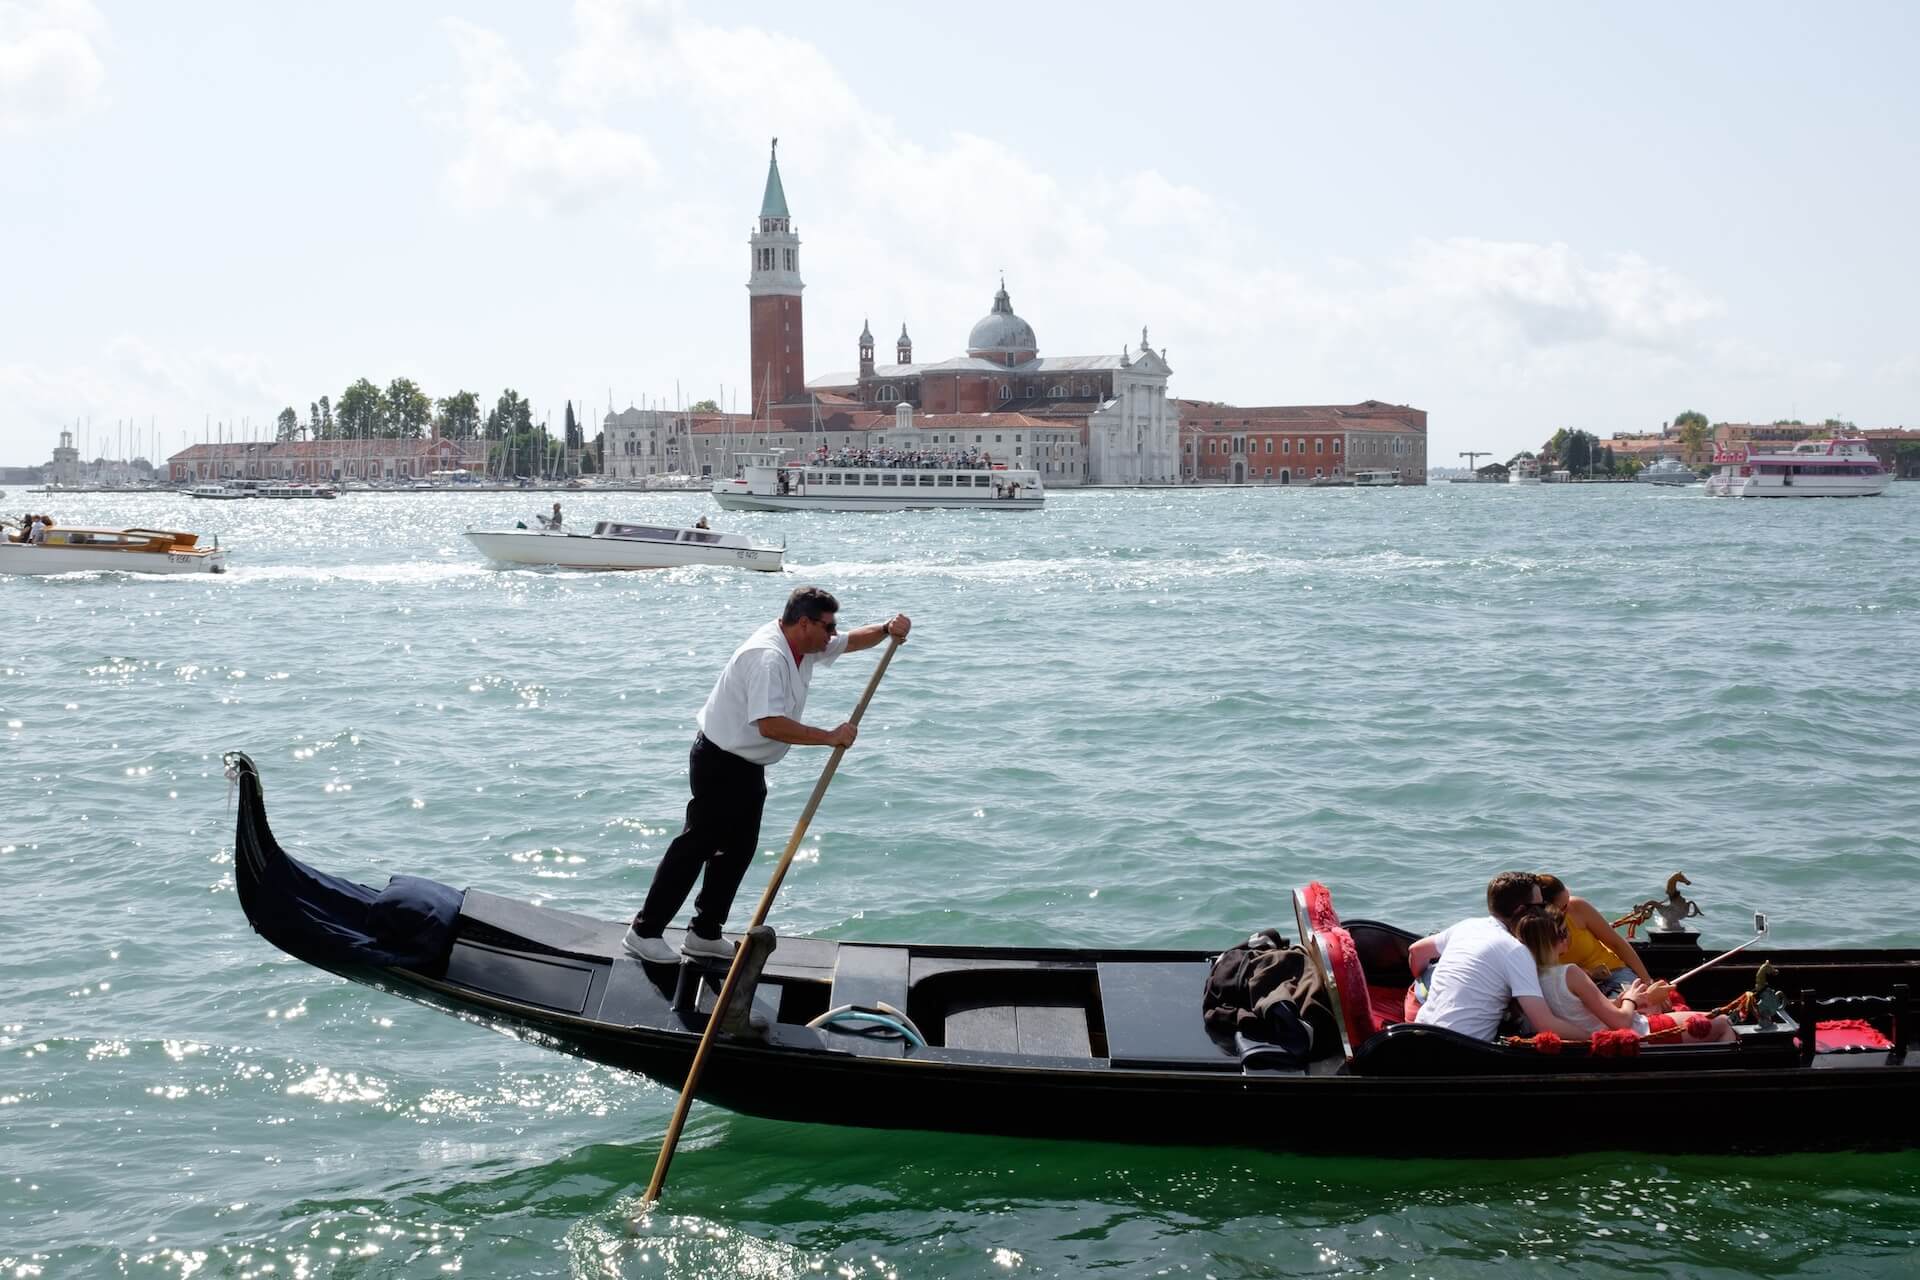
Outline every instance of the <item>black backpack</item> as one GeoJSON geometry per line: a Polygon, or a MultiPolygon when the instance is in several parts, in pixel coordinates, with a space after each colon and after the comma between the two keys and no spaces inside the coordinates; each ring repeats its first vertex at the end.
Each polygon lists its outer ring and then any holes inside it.
{"type": "Polygon", "coordinates": [[[1226,951],[1215,960],[1203,992],[1204,1023],[1211,1034],[1225,1038],[1236,1035],[1275,1045],[1302,1063],[1331,1051],[1338,1045],[1338,1031],[1327,993],[1304,948],[1292,945],[1278,931],[1270,928],[1258,931],[1245,942],[1226,951]]]}

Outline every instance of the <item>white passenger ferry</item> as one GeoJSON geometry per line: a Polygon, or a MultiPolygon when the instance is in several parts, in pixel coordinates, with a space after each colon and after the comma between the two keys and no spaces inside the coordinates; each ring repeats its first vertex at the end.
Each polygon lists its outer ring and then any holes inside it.
{"type": "Polygon", "coordinates": [[[1886,491],[1892,475],[1876,458],[1863,438],[1837,438],[1801,441],[1789,449],[1767,450],[1733,449],[1717,453],[1714,460],[1718,470],[1707,480],[1706,491],[1710,496],[1792,498],[1878,496],[1886,491]]]}
{"type": "Polygon", "coordinates": [[[1354,487],[1395,487],[1399,485],[1399,471],[1391,469],[1371,469],[1351,472],[1354,487]]]}
{"type": "Polygon", "coordinates": [[[1031,469],[1011,469],[998,466],[896,465],[816,459],[783,463],[781,454],[743,454],[738,475],[712,484],[713,498],[723,509],[757,511],[796,510],[858,511],[896,511],[926,509],[1039,510],[1045,494],[1039,474],[1031,469]]]}

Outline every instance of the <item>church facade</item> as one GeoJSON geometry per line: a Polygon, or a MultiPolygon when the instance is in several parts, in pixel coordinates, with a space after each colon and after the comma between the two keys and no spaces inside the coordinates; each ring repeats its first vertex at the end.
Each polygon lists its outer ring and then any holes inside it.
{"type": "Polygon", "coordinates": [[[1103,355],[1044,356],[1034,326],[1015,311],[1003,277],[986,314],[971,327],[964,354],[920,362],[903,322],[890,363],[879,362],[870,323],[862,325],[851,369],[806,378],[799,240],[778,168],[776,138],[750,246],[749,307],[750,414],[628,409],[605,417],[606,469],[611,477],[731,475],[740,452],[905,445],[993,447],[995,461],[1034,466],[1047,486],[1281,482],[1345,478],[1349,449],[1402,460],[1403,483],[1425,483],[1425,413],[1398,405],[1360,413],[1365,406],[1243,409],[1169,397],[1172,368],[1165,348],[1154,349],[1143,327],[1138,346],[1103,355]],[[1256,431],[1259,449],[1287,449],[1273,462],[1246,453],[1247,427],[1253,419],[1286,420],[1286,430],[1256,431]],[[1291,449],[1313,447],[1319,433],[1301,434],[1309,416],[1322,431],[1320,462],[1302,466],[1291,449]],[[1187,426],[1182,415],[1190,409],[1206,426],[1187,426]],[[1340,457],[1330,452],[1337,431],[1340,457]]]}

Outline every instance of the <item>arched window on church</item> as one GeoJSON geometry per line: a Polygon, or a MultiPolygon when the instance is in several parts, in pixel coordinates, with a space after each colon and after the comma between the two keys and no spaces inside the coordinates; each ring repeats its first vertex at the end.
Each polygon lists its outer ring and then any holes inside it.
{"type": "Polygon", "coordinates": [[[880,402],[887,403],[891,403],[897,399],[897,394],[895,389],[890,386],[883,385],[880,389],[877,397],[880,402]]]}
{"type": "Polygon", "coordinates": [[[1006,383],[1001,383],[999,390],[999,399],[1004,402],[1011,399],[1012,393],[1011,386],[1006,383]]]}

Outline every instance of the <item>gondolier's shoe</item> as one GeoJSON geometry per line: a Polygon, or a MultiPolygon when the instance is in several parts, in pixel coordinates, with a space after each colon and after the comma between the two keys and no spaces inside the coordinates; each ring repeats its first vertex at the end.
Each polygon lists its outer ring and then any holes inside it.
{"type": "Polygon", "coordinates": [[[724,938],[708,939],[688,930],[680,952],[689,958],[732,961],[736,950],[736,944],[724,938]]]}
{"type": "Polygon", "coordinates": [[[630,926],[622,942],[627,953],[648,963],[671,965],[679,963],[680,953],[660,935],[645,936],[639,934],[630,926]]]}

